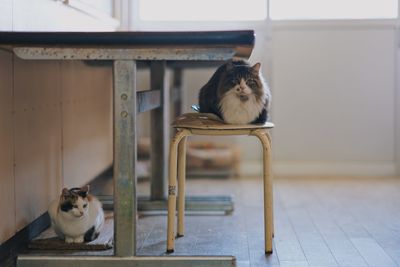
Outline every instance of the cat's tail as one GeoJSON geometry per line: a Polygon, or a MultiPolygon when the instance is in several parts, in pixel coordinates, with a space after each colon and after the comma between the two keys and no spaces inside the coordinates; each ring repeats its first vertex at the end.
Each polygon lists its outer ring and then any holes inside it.
{"type": "Polygon", "coordinates": [[[84,236],[84,242],[90,242],[94,240],[99,236],[99,232],[95,231],[95,226],[93,226],[87,231],[86,232],[84,236]]]}

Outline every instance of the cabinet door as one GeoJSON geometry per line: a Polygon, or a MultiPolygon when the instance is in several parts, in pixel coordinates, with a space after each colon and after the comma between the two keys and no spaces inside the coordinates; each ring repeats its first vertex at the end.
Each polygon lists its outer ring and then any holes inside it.
{"type": "Polygon", "coordinates": [[[15,181],[16,203],[16,220],[17,230],[21,229],[48,210],[48,203],[59,194],[61,187],[61,123],[60,63],[53,61],[25,61],[14,58],[14,88],[15,110],[15,181]]]}
{"type": "Polygon", "coordinates": [[[63,168],[64,186],[69,187],[76,187],[87,183],[112,164],[113,158],[112,127],[112,68],[107,66],[99,67],[90,67],[81,62],[73,61],[62,63],[62,109],[63,133],[63,168]]]}
{"type": "Polygon", "coordinates": [[[0,50],[0,210],[2,215],[0,221],[0,244],[12,236],[15,232],[15,207],[14,182],[13,159],[13,147],[14,143],[13,136],[13,106],[12,69],[12,55],[11,53],[0,50]]]}

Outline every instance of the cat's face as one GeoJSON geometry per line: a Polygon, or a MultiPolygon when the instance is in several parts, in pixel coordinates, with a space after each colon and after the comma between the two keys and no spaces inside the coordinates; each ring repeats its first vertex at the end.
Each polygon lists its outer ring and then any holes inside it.
{"type": "Polygon", "coordinates": [[[89,202],[87,197],[88,195],[88,186],[84,186],[86,187],[69,189],[65,188],[63,189],[62,194],[60,198],[60,210],[70,217],[75,218],[80,218],[85,216],[88,212],[88,208],[89,202]]]}
{"type": "Polygon", "coordinates": [[[232,64],[227,66],[226,73],[221,81],[218,94],[221,98],[227,95],[236,96],[242,102],[246,102],[251,98],[255,99],[259,101],[264,101],[264,92],[263,85],[262,81],[259,76],[260,62],[251,67],[246,65],[238,65],[232,64]]]}

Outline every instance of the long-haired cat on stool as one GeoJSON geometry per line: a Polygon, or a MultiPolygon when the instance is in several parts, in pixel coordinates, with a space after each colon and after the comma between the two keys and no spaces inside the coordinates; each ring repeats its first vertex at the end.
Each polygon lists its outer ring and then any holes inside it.
{"type": "Polygon", "coordinates": [[[100,229],[104,222],[104,214],[101,202],[96,198],[88,193],[89,189],[88,185],[81,188],[74,188],[70,189],[64,188],[60,197],[51,203],[48,211],[51,219],[52,225],[56,233],[60,238],[64,239],[66,243],[78,243],[89,242],[98,237],[100,229]]]}
{"type": "Polygon", "coordinates": [[[252,66],[247,62],[243,60],[230,60],[221,66],[220,66],[208,82],[201,89],[199,95],[199,104],[200,112],[205,113],[211,113],[215,114],[221,118],[227,123],[235,124],[264,123],[269,119],[269,109],[271,98],[271,94],[269,89],[260,72],[261,63],[257,63],[252,66]]]}

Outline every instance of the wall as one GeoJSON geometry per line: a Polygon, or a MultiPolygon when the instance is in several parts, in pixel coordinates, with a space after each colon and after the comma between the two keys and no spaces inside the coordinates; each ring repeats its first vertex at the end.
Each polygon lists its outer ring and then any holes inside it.
{"type": "MultiPolygon", "coordinates": [[[[7,240],[46,211],[50,201],[60,194],[62,187],[82,186],[112,165],[112,66],[88,66],[84,62],[36,61],[25,61],[17,58],[9,51],[0,49],[0,209],[2,216],[0,223],[0,244],[7,240]]],[[[83,31],[100,30],[114,30],[113,26],[80,11],[65,5],[58,1],[42,0],[38,1],[18,0],[0,0],[0,30],[23,30],[36,31],[59,30],[79,30],[83,31]]]]}
{"type": "Polygon", "coordinates": [[[272,83],[274,99],[273,109],[274,121],[277,126],[274,132],[275,169],[277,173],[289,174],[395,175],[395,169],[395,84],[395,73],[396,33],[394,25],[389,24],[335,23],[328,24],[308,23],[301,25],[293,23],[283,23],[273,28],[273,66],[272,83]]]}

